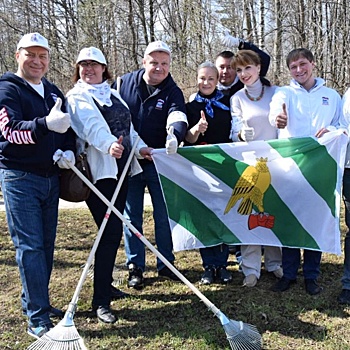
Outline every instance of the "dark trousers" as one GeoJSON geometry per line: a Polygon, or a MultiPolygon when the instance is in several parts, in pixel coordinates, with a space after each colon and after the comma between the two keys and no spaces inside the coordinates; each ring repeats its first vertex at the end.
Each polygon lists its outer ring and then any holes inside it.
{"type": "Polygon", "coordinates": [[[224,244],[219,244],[221,245],[210,247],[204,248],[200,248],[200,252],[202,259],[202,263],[204,268],[208,266],[221,267],[227,267],[227,263],[229,255],[229,249],[228,245],[224,244]]]}
{"type": "MultiPolygon", "coordinates": [[[[301,260],[301,250],[296,248],[290,248],[282,247],[282,258],[283,276],[288,279],[295,280],[297,277],[298,268],[299,268],[301,260]]],[[[304,279],[317,279],[320,273],[320,265],[322,253],[318,251],[309,250],[305,249],[303,256],[303,271],[304,279]]]]}
{"type": "MultiPolygon", "coordinates": [[[[111,213],[102,235],[100,242],[95,254],[94,271],[94,290],[92,303],[94,306],[105,305],[109,306],[111,297],[111,284],[113,280],[112,276],[117,252],[119,247],[122,235],[122,222],[115,214],[111,213]]],[[[93,191],[86,202],[97,226],[100,227],[102,223],[108,208],[99,198],[93,191]]],[[[95,184],[96,188],[109,200],[111,200],[117,185],[117,180],[111,179],[101,179],[95,184]]],[[[127,189],[127,181],[124,181],[114,205],[122,214],[125,207],[127,189]]]]}

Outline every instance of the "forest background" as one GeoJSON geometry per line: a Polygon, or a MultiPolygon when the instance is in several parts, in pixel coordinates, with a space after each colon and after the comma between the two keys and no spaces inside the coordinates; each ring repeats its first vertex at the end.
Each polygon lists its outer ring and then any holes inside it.
{"type": "Polygon", "coordinates": [[[220,1],[198,0],[2,0],[0,4],[1,41],[0,60],[0,73],[18,70],[14,57],[17,42],[23,34],[38,31],[47,38],[52,49],[51,63],[47,77],[54,82],[66,93],[72,86],[73,65],[80,49],[87,46],[96,46],[103,51],[108,60],[110,72],[115,76],[140,68],[144,50],[149,42],[156,40],[162,40],[169,44],[173,54],[171,72],[186,97],[196,90],[196,70],[199,64],[207,60],[214,60],[218,53],[226,48],[221,43],[226,28],[232,35],[254,43],[271,55],[271,63],[268,77],[273,84],[280,85],[288,84],[290,79],[285,62],[285,58],[289,51],[298,47],[308,47],[315,55],[317,75],[324,78],[328,86],[343,94],[350,82],[349,74],[350,70],[350,4],[348,0],[321,1],[317,0],[297,0],[293,1],[271,0],[226,0],[220,1]]]}

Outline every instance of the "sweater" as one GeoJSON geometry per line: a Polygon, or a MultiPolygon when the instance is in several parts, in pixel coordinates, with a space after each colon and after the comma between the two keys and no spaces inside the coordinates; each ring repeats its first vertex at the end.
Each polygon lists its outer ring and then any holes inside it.
{"type": "MultiPolygon", "coordinates": [[[[205,103],[201,103],[195,100],[186,104],[186,111],[189,125],[188,127],[189,129],[196,125],[200,119],[200,113],[202,109],[205,113],[206,120],[208,124],[208,127],[204,135],[200,134],[197,141],[196,140],[195,145],[206,144],[212,144],[233,142],[230,140],[231,116],[229,110],[224,110],[219,107],[212,105],[214,113],[214,117],[212,118],[206,114],[205,109],[205,103]]],[[[227,105],[228,96],[223,96],[219,101],[227,105]]],[[[211,95],[207,96],[202,96],[208,98],[214,97],[217,91],[216,88],[211,95]]],[[[190,145],[187,141],[185,144],[190,145]]]]}
{"type": "Polygon", "coordinates": [[[254,127],[254,140],[268,140],[277,138],[277,129],[269,123],[269,105],[276,88],[275,86],[264,86],[264,93],[262,97],[259,101],[251,101],[247,96],[245,91],[246,89],[251,97],[255,97],[259,96],[262,90],[263,86],[259,78],[255,83],[250,86],[246,86],[231,97],[230,101],[232,121],[231,135],[232,141],[239,141],[238,134],[244,125],[247,127],[254,127]]]}
{"type": "Polygon", "coordinates": [[[275,93],[270,104],[270,109],[269,120],[272,126],[274,126],[277,115],[282,112],[282,106],[285,102],[287,110],[287,126],[283,129],[278,129],[278,138],[301,137],[314,136],[322,128],[326,128],[329,130],[334,130],[339,127],[339,123],[342,113],[342,105],[340,95],[333,89],[324,86],[325,82],[322,78],[315,78],[315,86],[308,91],[293,79],[289,86],[278,88],[275,93]]]}
{"type": "Polygon", "coordinates": [[[53,155],[57,149],[66,150],[74,150],[75,146],[74,141],[74,134],[71,129],[62,134],[51,131],[47,128],[46,121],[46,117],[54,105],[58,97],[63,101],[61,111],[66,112],[64,104],[65,99],[63,94],[55,85],[44,78],[41,79],[44,86],[44,99],[38,92],[33,89],[27,81],[13,73],[7,72],[0,79],[0,168],[19,170],[46,177],[58,174],[59,170],[58,166],[53,162],[53,155]]]}

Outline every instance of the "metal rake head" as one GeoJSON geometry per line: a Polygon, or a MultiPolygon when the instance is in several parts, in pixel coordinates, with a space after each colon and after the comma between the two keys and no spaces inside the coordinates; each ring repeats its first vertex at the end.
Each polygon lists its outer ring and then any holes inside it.
{"type": "Polygon", "coordinates": [[[229,320],[229,322],[223,325],[225,331],[232,350],[262,350],[262,338],[256,327],[252,325],[244,323],[240,321],[229,320]]]}
{"type": "Polygon", "coordinates": [[[80,336],[72,320],[73,314],[66,312],[65,316],[57,325],[28,347],[27,350],[87,350],[83,340],[80,336]]]}

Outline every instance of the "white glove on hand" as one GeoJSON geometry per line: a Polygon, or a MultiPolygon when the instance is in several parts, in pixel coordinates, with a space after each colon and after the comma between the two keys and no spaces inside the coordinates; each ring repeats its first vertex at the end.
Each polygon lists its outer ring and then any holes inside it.
{"type": "Polygon", "coordinates": [[[68,166],[67,162],[73,165],[75,165],[75,158],[74,153],[70,150],[68,150],[64,152],[59,149],[55,152],[55,153],[53,157],[54,162],[62,169],[70,169],[69,164],[68,166]]]}
{"type": "Polygon", "coordinates": [[[227,47],[234,47],[234,48],[238,47],[240,43],[240,39],[232,36],[230,35],[228,30],[225,30],[224,35],[225,35],[223,39],[222,40],[222,44],[227,47]]]}
{"type": "Polygon", "coordinates": [[[253,141],[255,133],[254,128],[252,127],[243,127],[240,132],[241,138],[246,141],[253,141]]]}
{"type": "Polygon", "coordinates": [[[59,133],[63,133],[67,131],[70,126],[70,115],[67,113],[63,113],[61,110],[62,101],[61,98],[57,98],[57,100],[54,106],[51,110],[48,116],[46,116],[46,123],[49,130],[59,133]]]}
{"type": "Polygon", "coordinates": [[[166,139],[166,145],[165,143],[166,153],[169,154],[175,154],[177,151],[178,146],[178,142],[176,137],[174,134],[174,128],[173,126],[169,126],[169,127],[167,130],[168,135],[166,139]]]}

